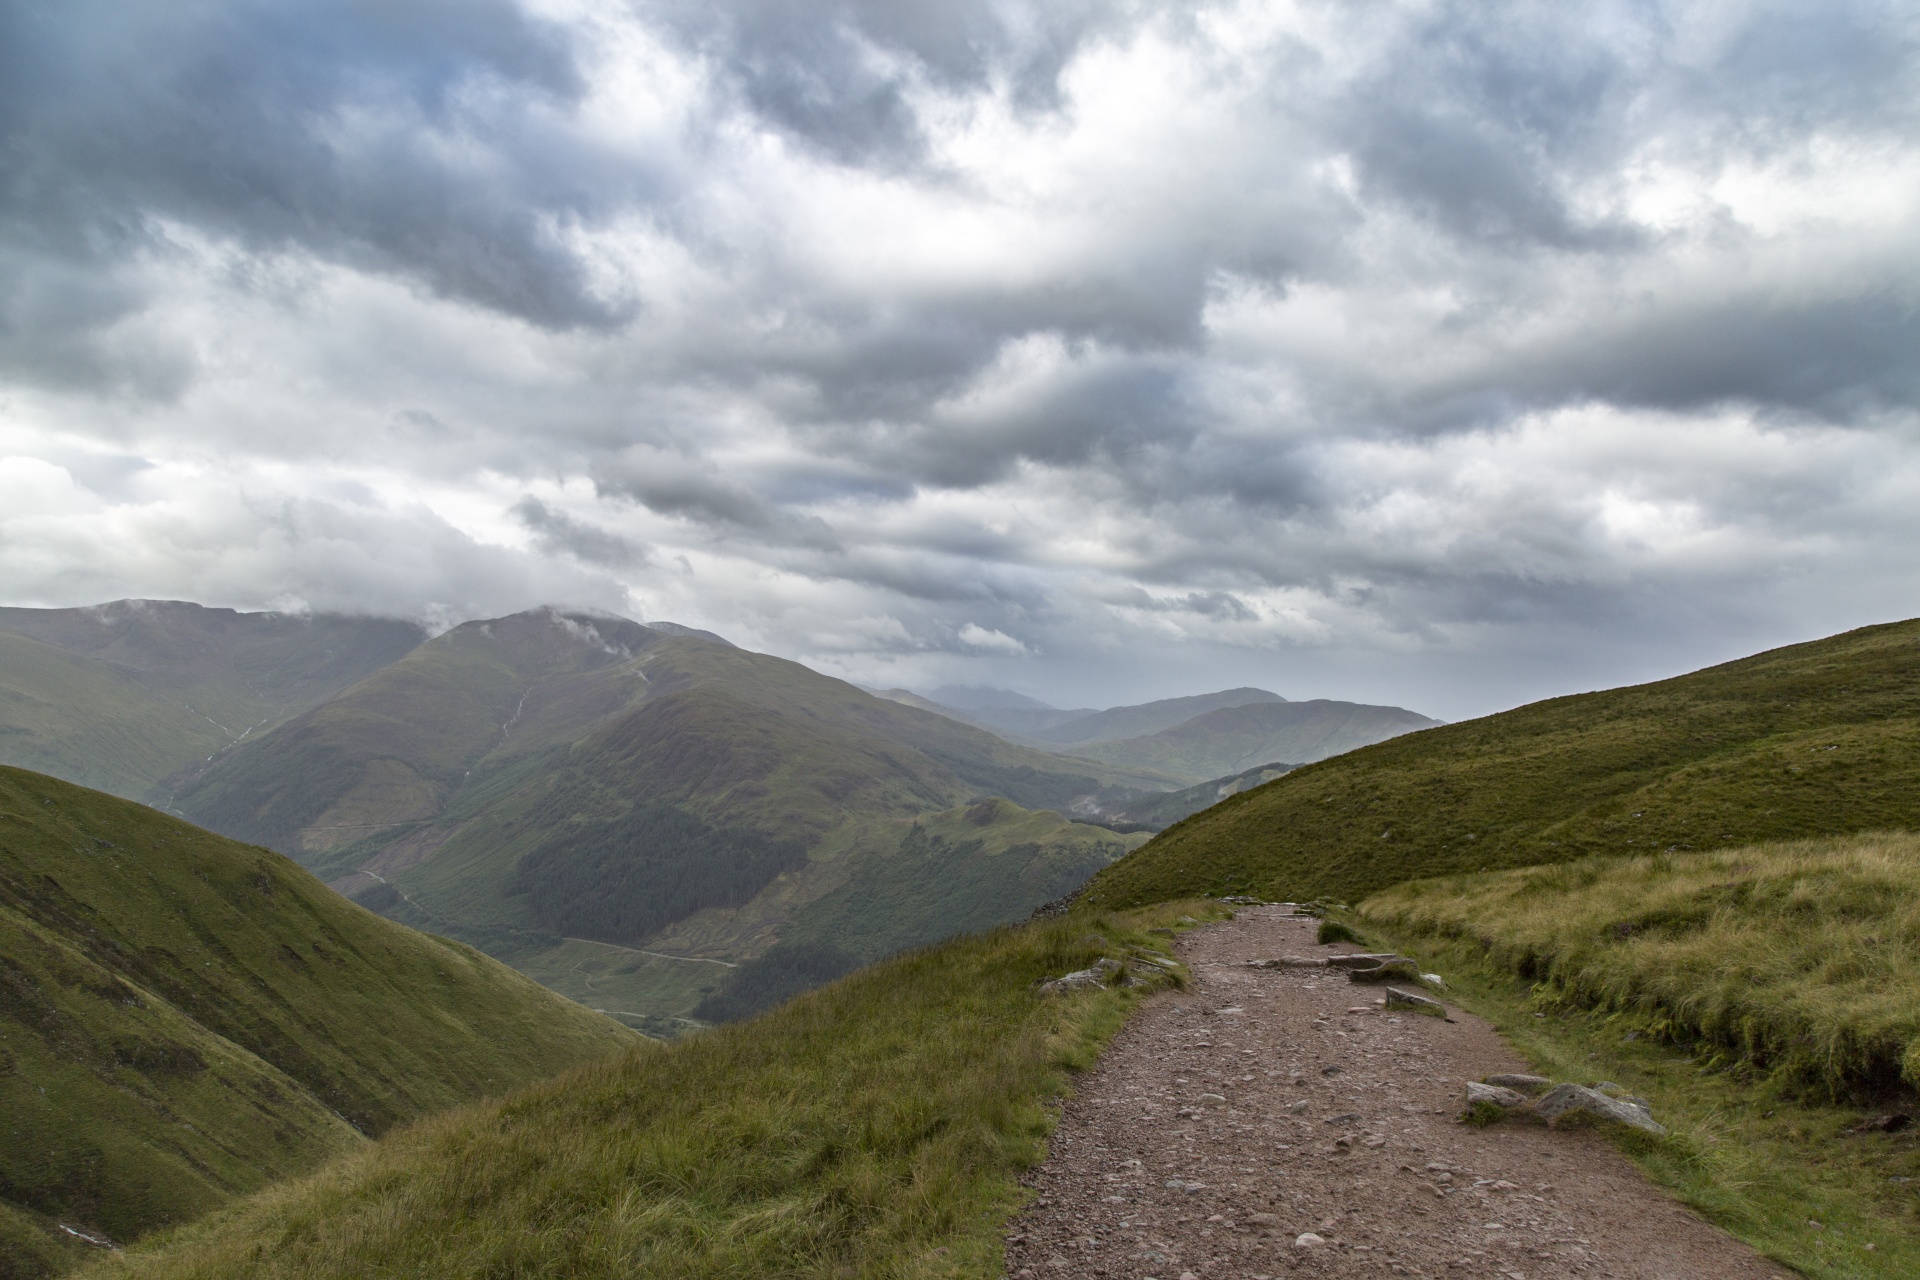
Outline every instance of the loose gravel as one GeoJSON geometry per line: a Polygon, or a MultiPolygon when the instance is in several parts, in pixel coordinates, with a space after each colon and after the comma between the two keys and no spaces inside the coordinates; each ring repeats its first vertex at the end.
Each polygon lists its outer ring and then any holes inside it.
{"type": "Polygon", "coordinates": [[[1264,1277],[1590,1277],[1611,1280],[1787,1280],[1787,1272],[1667,1198],[1598,1133],[1520,1124],[1475,1128],[1459,1124],[1466,1080],[1528,1068],[1486,1023],[1455,1009],[1451,1021],[1378,1009],[1379,988],[1356,984],[1334,969],[1248,969],[1246,962],[1284,955],[1331,955],[1355,949],[1314,945],[1314,922],[1276,907],[1247,907],[1231,920],[1194,929],[1178,945],[1195,981],[1148,1001],[1067,1103],[1048,1158],[1030,1180],[1038,1196],[1007,1236],[1007,1273],[1016,1280],[1079,1276],[1153,1280],[1260,1280],[1264,1277]]]}

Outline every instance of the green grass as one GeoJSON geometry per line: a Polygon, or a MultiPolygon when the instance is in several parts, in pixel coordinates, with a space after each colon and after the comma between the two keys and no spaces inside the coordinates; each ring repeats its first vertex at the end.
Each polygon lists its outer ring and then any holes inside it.
{"type": "Polygon", "coordinates": [[[1363,919],[1399,933],[1465,940],[1481,947],[1490,961],[1542,984],[1571,1005],[1627,1015],[1647,1033],[1737,1063],[1800,1080],[1836,1097],[1920,1086],[1920,836],[1881,834],[1758,846],[1705,854],[1664,854],[1634,859],[1592,858],[1578,863],[1483,875],[1411,882],[1370,897],[1358,909],[1363,919]]]}
{"type": "Polygon", "coordinates": [[[1647,685],[1549,700],[1483,719],[1413,733],[1299,769],[1185,820],[1094,879],[1089,900],[1116,907],[1199,893],[1245,892],[1298,901],[1327,896],[1350,900],[1411,878],[1615,855],[1737,847],[1758,841],[1920,828],[1920,621],[1864,629],[1647,685]]]}
{"type": "MultiPolygon", "coordinates": [[[[1544,1075],[1586,1084],[1608,1079],[1645,1098],[1670,1136],[1619,1135],[1617,1144],[1648,1176],[1707,1218],[1781,1263],[1817,1280],[1900,1280],[1920,1273],[1920,1135],[1852,1132],[1870,1111],[1861,1099],[1835,1102],[1793,1070],[1762,1071],[1728,1057],[1714,1041],[1678,1046],[1648,1029],[1661,1020],[1642,1009],[1611,1009],[1581,1001],[1550,981],[1528,980],[1512,964],[1519,953],[1481,946],[1480,937],[1507,938],[1498,925],[1458,939],[1401,927],[1392,911],[1369,903],[1365,926],[1371,943],[1404,951],[1447,977],[1449,999],[1486,1018],[1544,1075]]],[[[1570,912],[1567,934],[1578,928],[1570,912]]]]}
{"type": "Polygon", "coordinates": [[[540,987],[470,948],[413,932],[347,903],[282,856],[219,837],[139,805],[23,770],[0,768],[0,1196],[13,1229],[25,1221],[45,1230],[63,1221],[122,1241],[187,1218],[435,1110],[520,1085],[631,1045],[633,1033],[540,987]]]}
{"type": "Polygon", "coordinates": [[[428,1119],[307,1178],[279,1185],[158,1240],[97,1263],[87,1276],[218,1277],[555,1277],[988,1277],[1000,1275],[1003,1222],[1025,1197],[1016,1176],[1042,1158],[1053,1107],[1152,984],[1056,997],[1039,995],[1034,984],[1106,956],[1165,955],[1153,929],[1203,909],[1187,903],[1124,916],[1081,914],[952,941],[873,966],[750,1021],[579,1070],[511,1096],[428,1119]]]}

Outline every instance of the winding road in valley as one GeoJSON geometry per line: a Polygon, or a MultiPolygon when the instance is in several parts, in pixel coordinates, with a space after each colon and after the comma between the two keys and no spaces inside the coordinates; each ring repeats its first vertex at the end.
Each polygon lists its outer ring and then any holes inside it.
{"type": "Polygon", "coordinates": [[[1375,1009],[1376,988],[1351,984],[1337,970],[1248,968],[1245,962],[1285,955],[1328,955],[1354,948],[1315,946],[1312,921],[1279,907],[1249,907],[1231,920],[1192,930],[1178,945],[1195,978],[1188,991],[1158,994],[1133,1019],[1067,1104],[1048,1159],[1031,1178],[1038,1198],[1010,1229],[1006,1261],[1013,1280],[1098,1276],[1127,1280],[1254,1280],[1280,1276],[1639,1280],[1789,1280],[1785,1271],[1667,1197],[1598,1133],[1515,1123],[1474,1129],[1458,1123],[1466,1080],[1529,1069],[1486,1023],[1456,1010],[1451,1021],[1375,1009]]]}

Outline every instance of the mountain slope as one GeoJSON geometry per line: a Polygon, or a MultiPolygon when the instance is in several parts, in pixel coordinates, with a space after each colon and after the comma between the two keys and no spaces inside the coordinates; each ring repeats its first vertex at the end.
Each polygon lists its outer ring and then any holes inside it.
{"type": "Polygon", "coordinates": [[[1776,839],[1920,827],[1920,620],[1863,629],[1642,686],[1564,697],[1391,740],[1309,766],[1227,800],[1168,830],[1093,881],[1088,895],[1105,903],[1143,902],[1202,891],[1242,890],[1304,900],[1325,894],[1350,900],[1410,878],[1569,860],[1586,854],[1708,849],[1776,839]]]}
{"type": "Polygon", "coordinates": [[[425,638],[418,626],[393,620],[325,615],[245,614],[180,602],[127,600],[80,609],[0,608],[0,763],[36,769],[133,799],[165,800],[164,779],[205,761],[208,756],[326,698],[401,656],[425,638]]]}
{"type": "Polygon", "coordinates": [[[1236,774],[1213,779],[1182,790],[1138,798],[1102,814],[1102,820],[1118,824],[1136,824],[1140,827],[1158,831],[1208,808],[1229,796],[1273,780],[1298,766],[1281,762],[1273,762],[1248,769],[1236,774]]]}
{"type": "Polygon", "coordinates": [[[1017,1177],[1044,1154],[1050,1106],[1125,1020],[1128,1009],[1172,978],[1164,944],[1183,907],[1135,918],[1061,918],[958,940],[877,965],[747,1024],[639,1051],[413,1127],[310,1177],[275,1187],[202,1223],[99,1263],[86,1276],[329,1280],[381,1276],[471,1280],[481,1277],[941,1277],[999,1275],[1007,1218],[1026,1197],[1017,1177]],[[1039,993],[1038,982],[1102,959],[1133,966],[1139,981],[1058,998],[1039,993]]]}
{"type": "Polygon", "coordinates": [[[318,1162],[403,1122],[465,1100],[510,1088],[616,1050],[634,1037],[612,1021],[560,999],[468,947],[418,934],[355,907],[279,855],[230,841],[139,805],[25,771],[0,767],[0,1207],[11,1222],[66,1223],[123,1241],[318,1162]]]}
{"type": "MultiPolygon", "coordinates": [[[[698,636],[664,633],[624,619],[541,610],[454,629],[312,711],[223,756],[179,793],[179,808],[212,828],[294,853],[341,890],[399,919],[471,942],[567,990],[587,945],[625,951],[626,961],[592,963],[592,1001],[654,1031],[687,1012],[724,974],[709,963],[692,981],[666,977],[677,955],[736,963],[763,952],[809,901],[859,879],[857,853],[894,851],[915,818],[993,795],[1022,808],[1064,809],[1103,794],[1165,788],[1169,779],[1027,749],[939,715],[876,698],[799,665],[698,636]]],[[[1024,894],[1001,914],[1022,914],[1043,899],[1024,894]]]]}
{"type": "Polygon", "coordinates": [[[1080,744],[1064,748],[1070,753],[1115,765],[1149,769],[1186,777],[1194,782],[1237,773],[1271,761],[1313,762],[1401,734],[1436,726],[1439,722],[1405,709],[1315,699],[1302,702],[1266,702],[1219,708],[1192,717],[1173,727],[1147,736],[1080,744]]]}
{"type": "Polygon", "coordinates": [[[1030,732],[1028,736],[1042,742],[1068,746],[1120,740],[1159,733],[1201,715],[1222,709],[1257,704],[1284,704],[1286,700],[1265,690],[1243,687],[1209,694],[1181,697],[1128,706],[1116,707],[1088,714],[1030,732]]]}

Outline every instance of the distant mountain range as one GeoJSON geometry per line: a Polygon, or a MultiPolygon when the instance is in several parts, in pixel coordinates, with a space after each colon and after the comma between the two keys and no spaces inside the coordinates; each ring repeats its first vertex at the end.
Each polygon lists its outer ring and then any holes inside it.
{"type": "Polygon", "coordinates": [[[947,687],[934,693],[960,694],[965,706],[948,704],[901,689],[878,691],[878,696],[937,712],[994,731],[1010,741],[1166,775],[1190,786],[1277,761],[1307,763],[1442,722],[1400,708],[1324,700],[1293,703],[1269,691],[1247,687],[1103,710],[1059,711],[1010,690],[947,687]]]}

